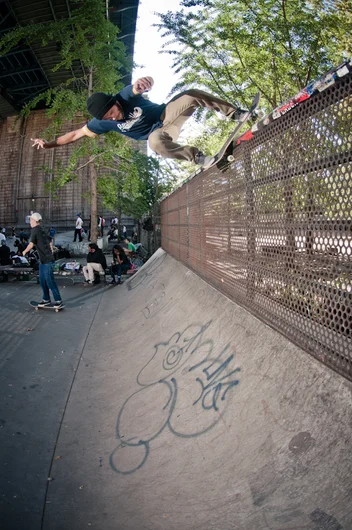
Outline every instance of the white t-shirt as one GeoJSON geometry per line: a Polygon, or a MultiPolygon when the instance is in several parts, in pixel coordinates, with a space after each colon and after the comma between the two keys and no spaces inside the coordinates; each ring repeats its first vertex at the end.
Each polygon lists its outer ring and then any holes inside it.
{"type": "Polygon", "coordinates": [[[6,238],[4,234],[0,232],[0,243],[2,241],[6,241],[6,238]]]}
{"type": "Polygon", "coordinates": [[[76,229],[81,229],[83,225],[83,220],[79,217],[77,217],[76,222],[76,229]]]}

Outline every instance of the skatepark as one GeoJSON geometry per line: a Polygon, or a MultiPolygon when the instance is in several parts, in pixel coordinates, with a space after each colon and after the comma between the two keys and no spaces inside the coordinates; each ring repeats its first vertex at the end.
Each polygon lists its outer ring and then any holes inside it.
{"type": "Polygon", "coordinates": [[[300,178],[308,156],[292,133],[311,128],[310,111],[321,117],[330,112],[332,133],[350,146],[346,127],[342,135],[336,115],[351,119],[345,100],[351,77],[348,68],[341,82],[303,103],[281,119],[250,133],[234,150],[234,161],[197,173],[161,202],[162,246],[133,277],[116,287],[103,284],[86,288],[81,284],[59,283],[66,308],[59,312],[35,311],[27,302],[40,299],[41,289],[34,281],[16,281],[0,284],[1,310],[0,510],[4,530],[57,530],[95,528],[109,530],[199,530],[350,530],[352,526],[351,336],[351,238],[348,208],[350,163],[343,148],[338,153],[334,143],[317,151],[309,163],[311,179],[300,178]],[[319,202],[314,202],[313,185],[328,181],[339,189],[335,215],[342,219],[337,223],[322,214],[319,202]],[[288,167],[274,174],[277,184],[275,194],[265,176],[283,149],[288,167]],[[276,151],[271,157],[258,156],[262,146],[273,138],[276,151]],[[308,203],[296,205],[291,197],[308,190],[308,203]],[[285,208],[277,209],[274,199],[282,189],[285,208]],[[261,208],[269,193],[271,210],[261,208]],[[311,209],[319,211],[312,222],[311,209]]]}
{"type": "MultiPolygon", "coordinates": [[[[152,55],[153,36],[139,0],[78,2],[71,0],[6,0],[0,3],[0,126],[2,162],[0,170],[1,239],[9,245],[7,262],[0,260],[0,530],[352,530],[352,297],[351,120],[352,62],[343,3],[263,3],[182,1],[183,9],[161,15],[159,28],[170,41],[160,47],[174,58],[171,68],[183,75],[163,102],[154,103],[154,73],[167,80],[160,54],[154,71],[135,74],[131,64],[142,62],[134,56],[135,22],[145,19],[144,49],[152,55]],[[112,246],[118,241],[127,247],[129,241],[120,235],[130,218],[129,231],[148,247],[135,268],[116,251],[115,269],[110,270],[112,246]],[[16,236],[31,225],[39,259],[26,267],[11,256],[16,236]],[[106,254],[107,263],[84,281],[79,264],[97,263],[88,256],[88,237],[106,254]],[[48,310],[46,285],[55,275],[64,305],[48,310]],[[192,138],[176,140],[185,122],[194,112],[192,138]],[[111,241],[103,233],[103,221],[117,217],[111,241]],[[236,126],[214,116],[221,103],[227,118],[238,118],[236,126]],[[47,228],[51,227],[60,249],[50,250],[47,228]],[[83,242],[79,217],[90,234],[83,242]],[[200,94],[208,111],[198,115],[200,94]],[[74,271],[62,262],[77,258],[74,271]],[[158,157],[148,156],[147,138],[158,157]],[[110,273],[117,275],[118,285],[108,283],[110,273]],[[41,220],[46,231],[36,240],[41,220]],[[116,131],[127,136],[120,144],[116,131]],[[174,160],[191,162],[181,168],[174,160]]],[[[131,260],[139,258],[131,246],[131,260]]]]}
{"type": "Polygon", "coordinates": [[[2,527],[8,530],[86,528],[125,529],[225,529],[316,530],[352,528],[351,489],[351,384],[217,291],[191,271],[160,249],[132,279],[117,288],[98,286],[87,290],[77,285],[63,288],[67,308],[60,312],[36,312],[23,300],[35,298],[40,287],[28,281],[1,285],[2,354],[1,387],[1,501],[2,527]]]}

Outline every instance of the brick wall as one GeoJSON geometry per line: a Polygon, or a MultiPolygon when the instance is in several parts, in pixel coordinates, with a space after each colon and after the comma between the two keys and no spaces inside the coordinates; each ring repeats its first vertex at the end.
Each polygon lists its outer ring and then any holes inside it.
{"type": "MultiPolygon", "coordinates": [[[[31,210],[38,211],[42,214],[45,224],[54,224],[57,228],[70,226],[74,224],[76,214],[80,212],[85,220],[89,220],[90,212],[90,206],[88,201],[89,189],[89,176],[88,167],[83,169],[78,178],[61,189],[57,197],[52,196],[44,185],[52,178],[39,168],[44,165],[55,169],[59,158],[63,165],[66,165],[74,145],[63,146],[57,149],[46,150],[33,148],[30,138],[40,136],[49,123],[44,111],[34,111],[27,120],[10,117],[0,121],[0,225],[9,228],[14,225],[20,227],[25,225],[25,218],[31,210]]],[[[84,124],[82,117],[66,122],[60,133],[64,134],[69,131],[78,128],[84,124]]],[[[98,205],[98,211],[107,219],[113,214],[98,205]]],[[[146,153],[146,142],[139,142],[138,147],[146,153]]]]}

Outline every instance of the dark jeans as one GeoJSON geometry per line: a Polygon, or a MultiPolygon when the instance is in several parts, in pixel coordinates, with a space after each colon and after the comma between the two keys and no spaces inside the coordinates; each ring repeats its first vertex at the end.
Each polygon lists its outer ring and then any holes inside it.
{"type": "Polygon", "coordinates": [[[116,274],[119,280],[121,278],[121,274],[125,272],[130,269],[130,265],[128,264],[116,264],[111,266],[111,277],[112,275],[113,279],[116,274]]]}
{"type": "Polygon", "coordinates": [[[50,301],[50,296],[49,289],[51,290],[55,301],[61,301],[61,298],[59,290],[55,280],[53,272],[54,268],[54,261],[46,264],[39,264],[39,281],[42,288],[43,294],[43,300],[50,301]]]}
{"type": "Polygon", "coordinates": [[[79,241],[82,242],[83,238],[82,237],[82,230],[80,229],[75,229],[74,235],[74,239],[73,241],[75,242],[78,234],[79,237],[79,241]]]}

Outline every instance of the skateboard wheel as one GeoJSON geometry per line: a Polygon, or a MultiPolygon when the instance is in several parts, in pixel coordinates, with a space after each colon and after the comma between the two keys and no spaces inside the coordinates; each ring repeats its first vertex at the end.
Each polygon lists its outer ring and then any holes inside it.
{"type": "Polygon", "coordinates": [[[58,311],[59,313],[59,309],[55,309],[56,314],[58,311]]]}
{"type": "Polygon", "coordinates": [[[35,307],[35,310],[38,311],[39,309],[39,307],[35,307]]]}
{"type": "Polygon", "coordinates": [[[229,155],[227,158],[227,159],[229,162],[233,162],[235,159],[236,158],[232,155],[229,155]]]}

